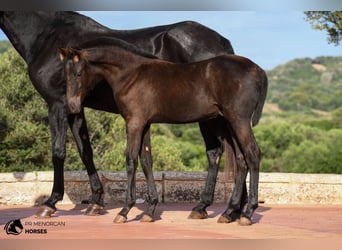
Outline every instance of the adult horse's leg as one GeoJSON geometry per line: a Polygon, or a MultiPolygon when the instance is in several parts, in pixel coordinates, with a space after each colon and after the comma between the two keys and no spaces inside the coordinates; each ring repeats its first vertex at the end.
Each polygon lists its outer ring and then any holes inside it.
{"type": "Polygon", "coordinates": [[[85,212],[85,215],[98,215],[103,209],[104,204],[103,203],[104,190],[94,164],[93,159],[93,152],[90,144],[87,126],[84,114],[84,110],[82,109],[81,113],[74,115],[69,115],[68,118],[69,125],[71,129],[77,145],[80,156],[86,168],[89,178],[92,195],[89,205],[85,212]]]}
{"type": "Polygon", "coordinates": [[[54,170],[54,175],[52,192],[50,196],[46,202],[40,207],[36,214],[37,217],[50,217],[56,210],[55,204],[59,201],[63,199],[64,191],[64,164],[66,153],[66,144],[67,122],[67,117],[65,108],[65,104],[60,102],[53,102],[49,107],[48,114],[49,112],[49,120],[52,142],[52,159],[54,170]]]}
{"type": "Polygon", "coordinates": [[[127,146],[126,153],[126,160],[127,182],[127,190],[125,204],[123,208],[115,218],[113,222],[116,223],[123,223],[127,221],[127,215],[130,210],[134,205],[136,201],[136,171],[138,163],[138,156],[141,148],[142,140],[142,135],[144,130],[144,126],[142,122],[138,119],[127,119],[126,122],[127,146]]]}
{"type": "Polygon", "coordinates": [[[147,126],[144,131],[143,137],[142,140],[142,145],[140,151],[140,159],[143,171],[146,178],[147,186],[147,192],[148,196],[147,197],[148,207],[144,215],[140,221],[143,222],[153,222],[154,220],[153,218],[156,206],[158,202],[158,195],[153,174],[152,166],[153,164],[151,152],[150,133],[150,126],[147,126]]]}
{"type": "Polygon", "coordinates": [[[204,219],[208,217],[206,209],[209,206],[213,203],[215,189],[217,176],[218,172],[220,159],[222,155],[223,151],[223,141],[217,135],[221,134],[220,120],[218,118],[199,123],[201,133],[204,139],[206,146],[206,152],[209,164],[208,173],[206,181],[204,190],[201,195],[200,201],[192,210],[188,218],[193,219],[204,219]]]}
{"type": "MultiPolygon", "coordinates": [[[[220,118],[216,118],[211,120],[199,123],[202,135],[205,141],[207,151],[208,163],[209,161],[208,175],[206,180],[205,189],[201,195],[201,199],[199,203],[193,208],[189,218],[194,219],[203,219],[207,218],[206,208],[213,203],[215,188],[216,181],[219,167],[219,161],[222,155],[223,151],[223,137],[227,140],[227,146],[233,148],[227,152],[231,152],[228,157],[231,157],[238,167],[239,168],[247,167],[243,156],[241,152],[234,144],[235,141],[232,135],[226,126],[226,121],[220,118]]],[[[242,197],[238,199],[241,200],[241,210],[244,206],[247,198],[246,184],[244,180],[244,187],[242,197]]],[[[240,209],[236,210],[238,211],[233,211],[237,214],[233,218],[239,218],[241,213],[240,209]]]]}

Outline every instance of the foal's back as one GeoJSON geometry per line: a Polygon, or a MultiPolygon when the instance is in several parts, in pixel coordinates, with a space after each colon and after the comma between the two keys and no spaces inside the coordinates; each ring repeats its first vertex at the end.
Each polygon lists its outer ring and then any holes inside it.
{"type": "Polygon", "coordinates": [[[177,64],[159,60],[153,60],[149,65],[143,64],[142,69],[141,78],[156,91],[160,93],[166,92],[165,95],[176,96],[188,96],[188,97],[205,93],[214,97],[222,91],[228,94],[232,94],[244,87],[251,86],[257,82],[258,77],[265,73],[259,66],[248,59],[240,56],[227,54],[219,56],[213,58],[198,62],[182,64],[177,64]]]}
{"type": "Polygon", "coordinates": [[[140,68],[137,83],[132,91],[132,99],[134,95],[139,96],[136,100],[135,106],[131,109],[143,109],[150,113],[145,115],[149,118],[150,122],[160,122],[183,123],[209,119],[222,115],[222,110],[223,106],[236,105],[239,99],[254,98],[255,94],[260,87],[263,70],[247,58],[233,55],[223,55],[214,58],[195,63],[181,64],[176,64],[159,60],[153,60],[148,63],[143,63],[140,68]]]}

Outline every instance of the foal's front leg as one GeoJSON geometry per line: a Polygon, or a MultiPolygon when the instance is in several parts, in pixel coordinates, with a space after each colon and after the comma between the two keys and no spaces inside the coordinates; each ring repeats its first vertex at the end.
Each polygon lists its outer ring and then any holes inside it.
{"type": "Polygon", "coordinates": [[[141,146],[142,135],[144,128],[144,124],[138,120],[134,120],[126,120],[127,147],[126,152],[126,160],[127,182],[127,189],[126,196],[125,205],[119,213],[114,219],[114,223],[123,223],[127,221],[127,215],[130,210],[134,205],[136,200],[136,171],[138,163],[138,156],[141,146]]]}
{"type": "Polygon", "coordinates": [[[69,115],[68,118],[69,125],[71,129],[75,139],[78,149],[79,154],[86,168],[89,178],[90,185],[92,193],[92,196],[87,209],[84,214],[92,216],[93,215],[98,215],[103,210],[104,204],[103,205],[104,192],[103,187],[95,167],[93,159],[93,152],[90,144],[87,126],[84,114],[83,108],[79,114],[69,115]]]}

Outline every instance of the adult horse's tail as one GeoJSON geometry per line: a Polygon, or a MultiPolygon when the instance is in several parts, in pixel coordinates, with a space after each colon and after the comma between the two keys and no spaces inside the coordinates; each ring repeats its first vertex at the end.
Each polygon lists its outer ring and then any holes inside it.
{"type": "Polygon", "coordinates": [[[263,108],[266,98],[268,85],[268,81],[266,73],[263,70],[261,86],[260,92],[260,95],[254,111],[252,118],[252,126],[256,126],[260,120],[263,108]]]}

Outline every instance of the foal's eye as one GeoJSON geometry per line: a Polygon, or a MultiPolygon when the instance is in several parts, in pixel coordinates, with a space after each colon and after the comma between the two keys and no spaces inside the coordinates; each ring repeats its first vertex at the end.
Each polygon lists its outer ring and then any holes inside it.
{"type": "Polygon", "coordinates": [[[78,77],[82,76],[81,75],[81,72],[77,72],[76,75],[78,77]]]}

